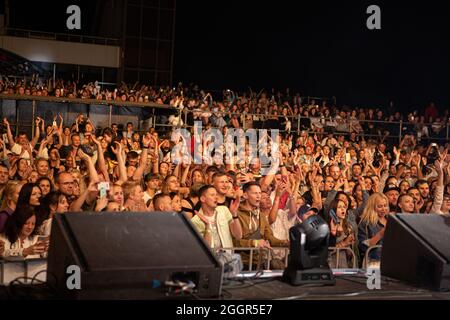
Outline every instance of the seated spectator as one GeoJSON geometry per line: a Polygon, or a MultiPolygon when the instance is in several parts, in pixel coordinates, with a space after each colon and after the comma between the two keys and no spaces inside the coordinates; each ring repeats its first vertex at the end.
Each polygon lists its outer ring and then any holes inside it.
{"type": "Polygon", "coordinates": [[[34,258],[40,258],[48,249],[48,240],[43,242],[42,241],[38,242],[37,233],[39,226],[36,226],[36,216],[33,210],[30,208],[25,207],[19,211],[15,211],[7,221],[4,232],[0,235],[0,239],[4,244],[4,250],[2,255],[3,257],[18,256],[29,259],[34,258]]]}

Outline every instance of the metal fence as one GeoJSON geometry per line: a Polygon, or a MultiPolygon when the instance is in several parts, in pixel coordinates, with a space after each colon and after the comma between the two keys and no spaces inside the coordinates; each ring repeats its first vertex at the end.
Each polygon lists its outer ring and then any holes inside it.
{"type": "Polygon", "coordinates": [[[30,136],[34,136],[34,119],[39,116],[44,119],[46,124],[51,124],[55,116],[61,113],[65,125],[70,126],[74,123],[77,116],[81,113],[87,115],[98,128],[110,127],[112,123],[124,124],[132,122],[137,131],[146,130],[150,127],[157,127],[160,119],[168,118],[172,114],[177,114],[177,110],[167,105],[163,105],[152,103],[137,103],[117,101],[86,99],[71,99],[51,97],[7,95],[0,94],[0,114],[2,118],[7,118],[16,132],[23,131],[30,136]]]}
{"type": "MultiPolygon", "coordinates": [[[[249,117],[252,121],[242,121],[242,129],[278,129],[283,133],[298,133],[305,131],[309,134],[322,133],[317,130],[313,130],[310,123],[320,123],[325,133],[334,133],[339,135],[350,136],[355,126],[359,126],[363,129],[355,135],[364,139],[376,138],[386,142],[399,143],[406,134],[417,134],[414,123],[399,121],[351,120],[341,123],[338,127],[328,126],[324,119],[315,117],[232,113],[228,112],[218,113],[184,109],[152,103],[140,103],[112,100],[74,99],[50,97],[9,95],[0,94],[0,115],[8,119],[17,132],[24,131],[31,135],[34,133],[34,119],[38,116],[44,119],[46,123],[51,123],[54,117],[59,113],[63,114],[65,124],[71,125],[79,113],[85,113],[97,127],[109,127],[113,123],[124,124],[132,121],[137,132],[145,131],[152,127],[160,131],[167,131],[174,127],[192,128],[194,121],[208,122],[211,127],[221,128],[214,125],[220,117],[228,118],[226,122],[230,127],[230,118],[235,117],[249,117]],[[381,128],[381,132],[371,132],[365,129],[370,125],[381,128]],[[288,120],[291,124],[291,129],[287,130],[283,124],[288,120]],[[170,116],[174,116],[176,121],[169,123],[170,116]]],[[[432,124],[426,124],[430,132],[429,137],[420,137],[424,140],[440,142],[450,141],[450,123],[446,123],[438,134],[433,133],[431,129],[432,124]]]]}

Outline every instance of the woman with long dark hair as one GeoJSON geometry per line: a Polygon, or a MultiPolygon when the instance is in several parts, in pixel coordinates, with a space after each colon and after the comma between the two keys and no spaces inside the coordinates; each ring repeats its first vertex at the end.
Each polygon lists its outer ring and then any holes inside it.
{"type": "MultiPolygon", "coordinates": [[[[328,214],[328,222],[330,226],[330,239],[329,243],[330,247],[343,248],[355,249],[356,232],[355,228],[348,220],[348,208],[346,203],[340,199],[335,198],[332,202],[328,214]]],[[[334,250],[330,255],[331,265],[336,268],[346,268],[351,267],[353,261],[351,252],[347,250],[340,250],[339,254],[334,250]]]]}
{"type": "Polygon", "coordinates": [[[55,214],[64,213],[68,212],[69,204],[67,198],[64,194],[59,191],[51,192],[42,199],[41,205],[36,208],[37,223],[40,227],[39,234],[46,236],[50,236],[51,226],[52,220],[55,214]]]}
{"type": "Polygon", "coordinates": [[[27,183],[21,188],[18,199],[16,209],[16,211],[26,207],[30,207],[34,210],[36,207],[40,205],[40,200],[42,196],[42,192],[40,188],[37,184],[33,183],[27,183]]]}
{"type": "Polygon", "coordinates": [[[38,241],[38,237],[36,235],[37,228],[36,227],[36,216],[33,209],[25,207],[20,210],[16,210],[8,219],[5,228],[5,232],[0,235],[0,241],[4,241],[4,250],[2,254],[3,257],[16,256],[21,256],[25,258],[40,258],[48,249],[48,240],[44,241],[38,241]]]}

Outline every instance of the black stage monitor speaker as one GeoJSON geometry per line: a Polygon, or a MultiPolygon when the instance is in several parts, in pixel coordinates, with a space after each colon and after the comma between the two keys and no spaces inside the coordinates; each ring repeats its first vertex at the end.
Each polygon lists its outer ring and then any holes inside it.
{"type": "Polygon", "coordinates": [[[389,216],[383,242],[381,262],[381,274],[390,277],[437,290],[450,290],[450,215],[424,214],[399,214],[389,216]]]}
{"type": "Polygon", "coordinates": [[[193,294],[198,297],[216,297],[220,295],[222,280],[222,267],[185,215],[169,213],[70,213],[55,216],[53,221],[48,260],[48,270],[47,281],[56,288],[61,298],[88,299],[151,299],[184,297],[189,298],[193,294]],[[74,288],[76,284],[75,272],[67,267],[77,265],[80,271],[80,289],[74,288]],[[176,287],[182,283],[187,284],[176,287]]]}

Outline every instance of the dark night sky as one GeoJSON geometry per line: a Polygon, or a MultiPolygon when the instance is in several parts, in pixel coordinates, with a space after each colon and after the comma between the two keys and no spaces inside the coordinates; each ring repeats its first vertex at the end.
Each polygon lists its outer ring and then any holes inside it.
{"type": "Polygon", "coordinates": [[[450,71],[449,32],[450,26],[446,7],[434,1],[426,1],[422,5],[412,4],[405,1],[320,1],[273,1],[269,3],[246,1],[244,5],[236,1],[219,7],[216,1],[198,3],[179,1],[177,11],[176,57],[175,76],[181,80],[187,81],[191,79],[204,87],[215,88],[229,87],[239,89],[250,85],[254,88],[284,88],[289,86],[306,95],[327,96],[337,96],[338,103],[357,104],[365,106],[376,104],[387,105],[391,99],[404,108],[420,108],[430,100],[435,100],[442,109],[447,107],[450,101],[448,76],[450,71]],[[379,4],[382,14],[382,30],[371,31],[366,28],[366,8],[371,4],[379,4]]]}
{"type": "MultiPolygon", "coordinates": [[[[370,106],[387,105],[391,99],[404,109],[421,108],[429,101],[434,100],[442,110],[450,104],[449,82],[450,64],[449,36],[450,32],[449,14],[444,1],[428,1],[417,4],[402,0],[390,1],[343,0],[337,1],[310,0],[306,1],[286,1],[282,0],[267,2],[255,1],[217,0],[211,1],[177,0],[176,39],[174,77],[175,81],[194,82],[207,89],[246,89],[249,85],[255,90],[262,88],[290,88],[305,95],[330,97],[336,96],[339,104],[370,106]],[[380,5],[382,13],[382,30],[371,31],[366,28],[366,8],[372,4],[380,5]]],[[[88,11],[83,22],[83,29],[93,32],[89,25],[95,18],[91,13],[100,6],[94,1],[76,0],[67,2],[81,3],[83,14],[88,11]]],[[[24,21],[31,21],[28,15],[37,12],[36,6],[63,11],[67,1],[51,2],[48,6],[42,6],[42,2],[27,4],[27,10],[19,12],[24,21]]],[[[65,25],[64,15],[41,19],[38,29],[48,29],[55,25],[65,25]]]]}

